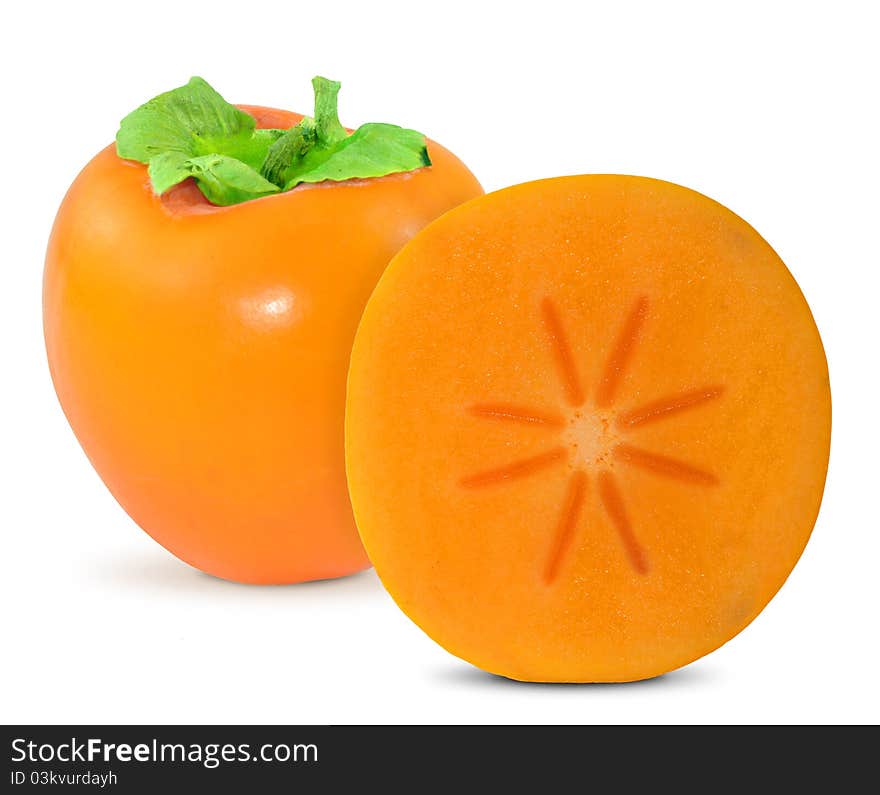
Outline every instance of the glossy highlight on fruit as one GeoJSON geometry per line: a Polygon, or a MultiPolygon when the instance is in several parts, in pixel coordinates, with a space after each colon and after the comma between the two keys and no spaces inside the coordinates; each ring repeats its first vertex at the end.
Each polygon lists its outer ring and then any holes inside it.
{"type": "MultiPolygon", "coordinates": [[[[314,184],[227,207],[212,206],[189,179],[159,197],[151,189],[145,165],[121,159],[112,146],[99,153],[77,177],[59,210],[48,247],[44,283],[44,328],[51,373],[60,402],[86,454],[121,505],[154,539],[191,565],[222,578],[252,583],[285,583],[350,574],[369,565],[353,522],[344,473],[343,430],[345,380],[352,339],[364,304],[390,258],[418,230],[448,209],[483,192],[475,178],[453,154],[429,140],[431,167],[370,179],[314,184]]],[[[260,127],[286,129],[303,118],[296,113],[243,105],[260,127]]]]}
{"type": "Polygon", "coordinates": [[[799,287],[774,251],[746,222],[707,197],[673,184],[645,178],[600,175],[541,180],[473,199],[427,227],[395,257],[370,299],[355,341],[349,378],[346,430],[348,481],[361,537],[382,581],[404,612],[449,651],[493,673],[528,681],[626,681],[652,677],[693,661],[729,640],[757,616],[788,576],[809,538],[821,501],[828,458],[831,418],[828,373],[820,337],[799,287]]]}

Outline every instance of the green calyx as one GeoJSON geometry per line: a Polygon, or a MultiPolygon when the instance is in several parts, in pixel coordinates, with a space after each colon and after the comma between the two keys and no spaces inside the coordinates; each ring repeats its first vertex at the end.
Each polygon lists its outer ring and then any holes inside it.
{"type": "Polygon", "coordinates": [[[118,156],[147,164],[153,189],[159,195],[191,176],[211,204],[230,205],[295,188],[299,184],[375,177],[417,169],[431,164],[423,134],[389,124],[364,124],[350,136],[338,119],[336,102],[341,83],[317,76],[312,80],[315,96],[314,118],[308,117],[287,130],[257,128],[253,117],[225,101],[203,78],[194,77],[185,85],[155,97],[124,118],[115,138],[118,156]]]}

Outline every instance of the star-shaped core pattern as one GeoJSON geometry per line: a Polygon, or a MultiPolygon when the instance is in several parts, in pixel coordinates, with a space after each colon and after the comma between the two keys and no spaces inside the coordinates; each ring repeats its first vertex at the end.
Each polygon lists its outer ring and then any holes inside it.
{"type": "Polygon", "coordinates": [[[603,369],[590,407],[585,409],[588,399],[558,309],[549,297],[541,302],[541,319],[553,356],[568,407],[567,411],[546,410],[500,402],[475,403],[467,408],[470,415],[487,420],[542,427],[556,434],[558,443],[539,454],[465,476],[458,481],[463,488],[474,489],[497,486],[529,476],[566,461],[573,463],[543,571],[543,580],[549,585],[555,580],[573,541],[586,499],[589,470],[594,470],[599,501],[616,530],[629,563],[637,574],[646,575],[650,568],[649,556],[638,539],[611,462],[633,467],[661,477],[702,487],[717,486],[718,478],[712,473],[683,461],[628,443],[625,437],[629,430],[664,420],[718,398],[723,393],[723,385],[713,385],[681,391],[632,408],[617,409],[615,405],[618,389],[637,348],[648,318],[649,300],[643,296],[638,298],[626,316],[603,369]]]}

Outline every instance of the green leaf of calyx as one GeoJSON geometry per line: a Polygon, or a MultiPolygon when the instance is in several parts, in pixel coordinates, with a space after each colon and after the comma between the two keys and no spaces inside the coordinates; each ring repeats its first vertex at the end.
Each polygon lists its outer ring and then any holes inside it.
{"type": "Polygon", "coordinates": [[[283,130],[257,130],[254,118],[227,102],[203,78],[193,77],[187,84],[153,98],[123,119],[116,137],[117,154],[121,157],[146,163],[154,191],[159,195],[190,176],[194,177],[207,198],[215,204],[228,205],[276,191],[268,189],[258,172],[271,145],[283,134],[283,130]],[[218,161],[204,161],[207,156],[220,156],[218,161]],[[245,168],[233,166],[230,160],[245,168]]]}
{"type": "Polygon", "coordinates": [[[189,159],[188,164],[191,174],[197,181],[206,198],[214,204],[223,205],[230,205],[278,192],[279,188],[264,178],[252,167],[241,161],[225,155],[213,154],[189,159]]]}
{"type": "Polygon", "coordinates": [[[295,167],[288,169],[284,189],[288,190],[302,183],[312,183],[326,180],[339,181],[355,178],[368,178],[417,169],[431,164],[423,136],[418,132],[388,124],[370,123],[363,125],[354,133],[335,147],[329,156],[314,163],[305,158],[295,167]]]}
{"type": "Polygon", "coordinates": [[[167,151],[153,156],[148,162],[148,171],[154,191],[160,195],[178,183],[191,176],[188,163],[189,159],[187,154],[177,151],[167,151]]]}
{"type": "Polygon", "coordinates": [[[312,80],[315,97],[315,118],[306,119],[282,135],[271,147],[261,174],[287,191],[300,184],[375,177],[422,168],[431,164],[424,136],[418,132],[393,125],[373,123],[363,125],[350,136],[340,122],[337,113],[337,100],[340,84],[318,76],[312,80]]]}
{"type": "Polygon", "coordinates": [[[268,147],[282,134],[279,130],[255,130],[256,123],[253,117],[229,103],[202,78],[193,77],[186,85],[158,95],[122,119],[116,138],[117,150],[120,157],[148,163],[154,156],[169,152],[179,152],[191,157],[209,154],[228,154],[259,169],[268,147]]]}
{"type": "Polygon", "coordinates": [[[159,195],[192,176],[207,199],[214,204],[228,205],[291,189],[304,182],[341,181],[356,178],[368,178],[412,170],[430,165],[425,139],[420,133],[388,124],[365,124],[350,136],[336,115],[339,83],[318,76],[312,80],[315,97],[314,119],[307,117],[288,130],[257,129],[254,118],[229,103],[204,80],[195,76],[185,85],[155,97],[122,119],[116,138],[118,156],[146,163],[154,191],[159,195]]]}

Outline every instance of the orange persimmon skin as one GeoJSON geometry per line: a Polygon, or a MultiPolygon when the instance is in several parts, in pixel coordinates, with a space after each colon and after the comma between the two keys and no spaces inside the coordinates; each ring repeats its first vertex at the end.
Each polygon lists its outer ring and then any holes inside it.
{"type": "MultiPolygon", "coordinates": [[[[118,158],[113,145],[100,152],[76,178],[58,213],[49,243],[44,276],[44,329],[51,374],[63,409],[89,459],[120,504],[146,532],[185,562],[218,577],[249,583],[287,583],[346,575],[369,566],[353,522],[344,474],[343,431],[345,380],[350,346],[363,305],[391,256],[419,229],[451,207],[482,193],[478,182],[457,157],[430,141],[431,168],[369,180],[319,184],[225,208],[210,205],[191,181],[158,198],[151,190],[145,166],[118,158]]],[[[302,116],[274,109],[243,106],[262,127],[288,127],[302,116]]]]}
{"type": "Polygon", "coordinates": [[[806,544],[819,509],[828,459],[831,411],[827,365],[818,331],[798,286],[776,253],[746,222],[715,202],[686,188],[647,178],[599,175],[542,180],[486,195],[451,211],[422,231],[393,259],[367,305],[353,346],[346,418],[346,450],[350,492],[361,537],[382,582],[405,613],[447,650],[490,672],[528,681],[613,682],[650,678],[689,663],[729,640],[754,619],[781,586],[806,544]]]}

